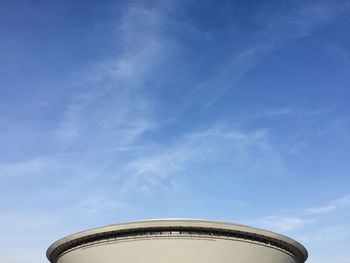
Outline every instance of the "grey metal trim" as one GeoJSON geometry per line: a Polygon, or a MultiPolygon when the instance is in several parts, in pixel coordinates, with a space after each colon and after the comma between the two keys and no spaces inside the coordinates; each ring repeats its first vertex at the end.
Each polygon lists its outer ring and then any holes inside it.
{"type": "Polygon", "coordinates": [[[177,231],[186,234],[209,235],[213,237],[231,237],[243,240],[247,240],[257,242],[263,245],[269,245],[283,250],[293,255],[299,263],[303,263],[307,259],[308,255],[307,250],[298,242],[285,236],[272,232],[264,230],[236,224],[199,220],[152,220],[148,221],[142,221],[120,224],[110,225],[81,232],[68,236],[53,243],[48,249],[46,255],[50,262],[56,263],[58,258],[66,251],[78,246],[106,239],[113,238],[133,236],[134,237],[147,235],[151,236],[155,234],[158,235],[165,232],[177,231]]]}

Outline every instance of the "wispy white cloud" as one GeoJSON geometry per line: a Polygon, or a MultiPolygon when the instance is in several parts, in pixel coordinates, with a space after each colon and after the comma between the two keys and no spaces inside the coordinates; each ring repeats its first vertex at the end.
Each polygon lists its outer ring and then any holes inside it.
{"type": "Polygon", "coordinates": [[[291,117],[301,119],[309,119],[319,117],[325,115],[329,113],[333,110],[332,107],[319,108],[313,109],[304,109],[293,107],[282,107],[284,108],[279,108],[269,109],[263,112],[260,116],[263,117],[271,117],[269,118],[278,117],[291,117]]]}
{"type": "Polygon", "coordinates": [[[128,192],[132,190],[150,191],[158,189],[160,186],[168,188],[182,184],[175,183],[184,176],[189,175],[194,176],[193,171],[197,173],[202,173],[204,177],[210,170],[215,168],[215,173],[225,176],[235,176],[239,177],[252,176],[271,176],[282,175],[287,172],[282,165],[278,151],[270,144],[267,132],[260,130],[248,132],[237,129],[232,129],[220,126],[216,126],[203,131],[192,132],[178,139],[174,144],[166,146],[153,146],[151,150],[147,153],[143,154],[140,158],[136,158],[125,165],[120,173],[128,175],[121,186],[119,184],[119,191],[128,192]]]}
{"type": "Polygon", "coordinates": [[[6,162],[0,163],[0,178],[2,177],[27,176],[32,176],[36,174],[42,173],[42,170],[46,170],[46,168],[53,164],[53,162],[47,159],[43,158],[35,158],[33,159],[25,160],[14,162],[6,162]]]}
{"type": "MultiPolygon", "coordinates": [[[[40,157],[16,162],[0,162],[0,178],[26,175],[29,181],[33,175],[41,174],[46,182],[52,182],[49,186],[26,191],[26,195],[30,195],[34,190],[36,198],[40,197],[56,205],[45,210],[45,215],[41,215],[41,220],[22,215],[28,232],[12,232],[10,236],[18,241],[5,241],[13,247],[27,247],[27,243],[20,246],[18,240],[24,240],[23,233],[27,233],[28,240],[35,248],[27,251],[12,249],[0,254],[4,262],[23,262],[40,258],[45,262],[44,253],[50,242],[62,236],[62,229],[56,225],[49,225],[45,228],[46,221],[55,215],[61,225],[63,218],[95,218],[101,215],[122,214],[129,213],[133,208],[121,194],[114,182],[110,183],[110,176],[121,171],[113,167],[121,167],[141,151],[148,147],[138,142],[144,133],[157,128],[154,101],[148,96],[150,87],[144,84],[156,77],[156,70],[164,64],[171,55],[171,46],[160,30],[166,25],[167,20],[159,9],[144,7],[139,2],[125,7],[121,21],[115,22],[115,30],[117,34],[111,37],[117,38],[122,47],[120,51],[109,59],[96,62],[88,68],[83,68],[81,74],[75,74],[76,78],[70,87],[62,87],[65,99],[64,106],[61,110],[59,123],[49,132],[50,136],[43,138],[42,143],[51,146],[49,152],[41,152],[40,157]],[[37,222],[38,226],[28,226],[32,222],[37,222]],[[39,237],[38,233],[44,233],[46,231],[47,235],[39,237]]],[[[15,220],[11,222],[0,220],[1,226],[17,225],[15,220]]],[[[17,206],[23,197],[15,197],[13,206],[17,206]]],[[[39,210],[46,205],[42,201],[35,210],[39,210]]],[[[5,247],[3,242],[0,246],[5,247]]]]}
{"type": "Polygon", "coordinates": [[[302,227],[313,222],[313,220],[312,219],[308,219],[301,217],[296,216],[280,215],[271,215],[273,216],[268,216],[260,219],[254,224],[256,224],[260,227],[283,233],[302,227]]]}
{"type": "Polygon", "coordinates": [[[263,114],[267,116],[273,116],[271,117],[278,116],[286,116],[293,115],[295,113],[295,109],[293,109],[289,107],[284,107],[286,108],[272,109],[268,110],[263,114]]]}
{"type": "MultiPolygon", "coordinates": [[[[67,174],[56,186],[44,191],[46,198],[55,202],[61,202],[68,203],[61,212],[70,217],[84,217],[92,219],[104,215],[131,215],[137,210],[142,198],[156,195],[160,191],[164,191],[170,196],[174,195],[181,202],[181,195],[199,187],[191,179],[196,178],[200,180],[215,173],[218,180],[230,181],[234,179],[237,184],[245,178],[252,178],[268,176],[280,176],[286,173],[281,162],[278,152],[269,141],[268,132],[263,130],[248,131],[219,125],[201,131],[189,132],[171,143],[166,145],[152,144],[144,148],[139,148],[126,158],[122,158],[125,153],[113,153],[113,158],[96,165],[88,163],[89,159],[84,158],[78,162],[74,161],[68,164],[66,158],[70,160],[69,156],[65,157],[62,165],[66,168],[55,172],[67,174]]],[[[193,196],[193,202],[203,198],[202,196],[193,196]]],[[[206,189],[198,189],[200,193],[206,189]]]]}
{"type": "Polygon", "coordinates": [[[72,213],[75,213],[90,217],[96,216],[97,213],[101,214],[110,211],[118,212],[123,213],[127,212],[132,208],[124,201],[119,200],[106,191],[106,193],[94,193],[86,197],[79,201],[79,202],[72,213]]]}
{"type": "Polygon", "coordinates": [[[153,77],[153,72],[168,58],[171,53],[173,45],[166,37],[163,31],[170,22],[164,15],[159,8],[146,7],[139,2],[135,2],[124,9],[121,21],[115,22],[121,24],[115,26],[117,34],[116,36],[122,45],[122,52],[114,58],[102,61],[94,65],[85,76],[87,81],[103,82],[107,80],[111,82],[115,88],[119,89],[125,86],[129,88],[144,88],[142,85],[145,80],[153,77]]]}
{"type": "Polygon", "coordinates": [[[219,73],[218,73],[208,81],[201,84],[195,89],[195,93],[197,93],[197,96],[202,93],[209,94],[205,97],[211,99],[205,103],[205,107],[210,107],[214,105],[229,89],[233,87],[236,82],[244,75],[254,68],[268,52],[270,48],[266,48],[263,46],[252,46],[242,51],[237,54],[236,53],[230,56],[231,58],[221,69],[219,73]]]}
{"type": "Polygon", "coordinates": [[[260,227],[265,228],[279,232],[286,233],[301,233],[300,238],[309,242],[319,240],[337,239],[349,237],[350,224],[339,224],[334,225],[333,222],[328,220],[329,216],[332,216],[344,213],[350,206],[350,198],[348,194],[342,197],[331,201],[323,205],[308,208],[301,210],[288,213],[270,215],[253,221],[247,222],[260,227]],[[315,226],[308,229],[305,227],[310,226],[315,226]]]}
{"type": "Polygon", "coordinates": [[[60,144],[66,145],[78,141],[89,140],[95,145],[104,141],[103,137],[109,137],[116,147],[130,145],[145,132],[153,129],[157,126],[154,119],[154,102],[149,99],[146,94],[150,87],[145,85],[146,82],[155,77],[157,69],[169,58],[172,51],[171,44],[161,32],[168,22],[159,9],[146,7],[139,3],[135,3],[125,7],[122,17],[115,25],[118,40],[122,45],[122,51],[110,59],[101,61],[93,65],[82,75],[76,75],[81,79],[76,82],[78,86],[88,86],[84,91],[72,95],[71,101],[66,107],[62,115],[62,121],[55,132],[60,144]]]}
{"type": "Polygon", "coordinates": [[[312,214],[327,213],[335,210],[336,208],[337,210],[337,206],[333,204],[329,204],[331,205],[328,205],[317,207],[310,208],[306,210],[306,212],[312,214]]]}
{"type": "Polygon", "coordinates": [[[340,116],[342,117],[337,117],[332,120],[328,123],[326,127],[322,128],[317,132],[317,136],[322,137],[331,134],[337,134],[337,136],[340,136],[346,140],[344,141],[349,141],[350,137],[349,135],[350,125],[350,119],[346,116],[340,116]]]}
{"type": "Polygon", "coordinates": [[[300,235],[300,239],[304,242],[316,243],[321,242],[321,243],[335,241],[340,242],[340,241],[345,239],[350,238],[350,225],[339,224],[337,225],[333,225],[327,226],[316,231],[313,231],[309,233],[305,233],[300,235]]]}
{"type": "Polygon", "coordinates": [[[293,41],[311,34],[315,30],[332,21],[332,19],[341,14],[344,10],[349,8],[349,5],[340,4],[336,5],[329,2],[320,2],[316,1],[311,3],[299,5],[299,4],[292,5],[282,13],[278,13],[272,16],[263,13],[259,13],[256,18],[260,25],[264,25],[261,31],[257,33],[253,44],[240,51],[235,50],[229,57],[230,58],[210,80],[199,85],[196,90],[198,96],[204,92],[210,94],[207,98],[211,99],[205,102],[205,106],[209,107],[216,103],[225,93],[235,85],[238,80],[249,72],[269,55],[275,51],[280,49],[286,46],[293,41]]]}
{"type": "Polygon", "coordinates": [[[329,2],[323,1],[317,1],[310,4],[297,9],[294,16],[290,17],[289,23],[298,27],[305,34],[317,27],[321,26],[326,23],[330,21],[336,15],[343,11],[347,6],[339,3],[335,5],[329,2]]]}
{"type": "MultiPolygon", "coordinates": [[[[158,125],[155,101],[149,97],[151,87],[148,83],[157,77],[157,70],[168,61],[172,54],[172,50],[175,46],[173,41],[168,41],[164,30],[169,22],[162,9],[167,5],[147,6],[140,2],[134,2],[125,6],[114,26],[116,34],[111,36],[120,43],[120,50],[112,55],[109,59],[101,60],[82,70],[81,74],[75,74],[76,79],[73,83],[74,89],[62,91],[66,93],[66,98],[70,98],[61,112],[61,120],[51,133],[52,137],[48,142],[55,150],[56,154],[52,158],[56,160],[56,167],[55,174],[62,173],[60,183],[45,192],[51,200],[70,200],[71,204],[67,206],[65,212],[78,211],[82,214],[91,216],[111,210],[121,210],[126,211],[132,209],[119,192],[123,192],[113,184],[109,184],[111,177],[126,178],[125,181],[132,181],[133,175],[125,172],[133,171],[134,177],[144,177],[147,182],[152,183],[151,172],[151,161],[142,160],[141,156],[149,151],[149,147],[146,142],[140,142],[143,135],[147,132],[157,129],[158,125]]],[[[51,170],[45,166],[41,172],[46,173],[51,170]]],[[[156,169],[157,163],[152,165],[156,169]]]]}
{"type": "Polygon", "coordinates": [[[350,207],[350,195],[346,195],[346,196],[333,200],[328,203],[324,205],[310,208],[305,210],[306,213],[312,214],[316,214],[329,213],[334,211],[338,209],[350,207]]]}

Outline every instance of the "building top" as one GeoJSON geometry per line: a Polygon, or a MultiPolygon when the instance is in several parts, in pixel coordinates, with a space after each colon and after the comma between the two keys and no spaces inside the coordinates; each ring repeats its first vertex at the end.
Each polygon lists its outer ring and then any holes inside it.
{"type": "Polygon", "coordinates": [[[291,254],[297,258],[299,262],[303,262],[307,259],[308,255],[307,251],[303,245],[292,239],[276,233],[260,229],[237,224],[227,223],[212,221],[188,219],[159,219],[155,220],[149,220],[110,225],[92,229],[76,233],[63,238],[52,244],[48,249],[46,254],[48,259],[53,263],[55,263],[61,254],[75,247],[105,239],[121,237],[136,237],[140,235],[146,235],[159,234],[163,232],[174,232],[186,234],[190,234],[209,235],[215,237],[229,237],[276,247],[285,251],[291,254]]]}

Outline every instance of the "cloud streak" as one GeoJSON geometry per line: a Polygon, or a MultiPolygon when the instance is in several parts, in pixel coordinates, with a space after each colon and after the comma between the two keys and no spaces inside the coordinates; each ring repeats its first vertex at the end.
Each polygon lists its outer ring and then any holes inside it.
{"type": "Polygon", "coordinates": [[[153,146],[148,152],[142,153],[140,158],[136,158],[125,165],[121,173],[127,175],[126,178],[119,188],[122,192],[127,193],[137,190],[146,191],[153,191],[160,188],[166,188],[181,184],[175,181],[184,180],[184,175],[200,176],[198,177],[207,176],[208,172],[212,171],[223,176],[233,176],[238,178],[243,176],[271,176],[282,175],[286,172],[282,164],[277,150],[269,143],[267,132],[258,130],[250,132],[246,132],[236,129],[231,129],[227,127],[216,126],[209,129],[186,134],[172,145],[162,146],[153,146]]]}
{"type": "Polygon", "coordinates": [[[306,213],[314,215],[319,214],[334,212],[336,210],[344,208],[350,207],[350,195],[346,195],[346,196],[340,198],[332,201],[327,204],[323,205],[324,206],[314,207],[310,208],[305,211],[306,213]]]}
{"type": "Polygon", "coordinates": [[[14,162],[0,163],[0,178],[6,178],[8,179],[12,177],[16,177],[21,176],[19,177],[34,176],[43,172],[41,171],[44,170],[52,164],[52,163],[53,162],[43,158],[36,158],[32,159],[14,162]]]}
{"type": "Polygon", "coordinates": [[[208,93],[211,100],[204,102],[206,107],[211,107],[229,90],[236,84],[238,80],[248,73],[269,55],[277,50],[285,47],[289,44],[296,40],[309,35],[315,30],[330,22],[337,16],[347,9],[349,5],[334,5],[328,2],[313,2],[307,4],[291,6],[283,13],[272,16],[268,14],[260,13],[255,17],[258,23],[264,25],[263,29],[254,37],[254,44],[251,45],[240,51],[234,50],[229,57],[230,58],[221,68],[219,72],[208,81],[202,83],[196,88],[195,93],[199,96],[203,93],[208,93]]]}
{"type": "Polygon", "coordinates": [[[274,215],[272,216],[268,216],[261,219],[259,219],[258,224],[262,227],[268,229],[272,229],[277,232],[281,232],[283,233],[303,227],[308,224],[314,223],[312,219],[307,219],[300,217],[292,216],[274,215]]]}
{"type": "Polygon", "coordinates": [[[144,133],[156,128],[154,108],[154,101],[146,94],[150,93],[152,80],[156,78],[158,69],[171,58],[173,43],[169,41],[163,31],[169,21],[162,12],[161,7],[146,7],[138,2],[125,6],[120,21],[115,21],[115,36],[121,44],[121,51],[110,59],[106,59],[91,65],[74,85],[84,87],[83,91],[71,95],[71,100],[65,107],[60,125],[54,133],[60,143],[66,141],[66,144],[74,143],[79,140],[83,141],[88,139],[98,144],[104,141],[103,137],[115,137],[114,143],[118,147],[132,145],[144,133]]]}
{"type": "Polygon", "coordinates": [[[304,240],[307,242],[325,242],[331,240],[338,240],[348,238],[350,237],[349,233],[350,225],[346,222],[339,222],[329,221],[330,218],[342,218],[338,215],[346,214],[347,210],[350,206],[350,198],[348,194],[344,196],[331,201],[323,205],[313,207],[298,211],[294,211],[290,213],[281,213],[267,216],[249,223],[251,223],[264,228],[270,229],[277,232],[288,233],[293,233],[299,236],[300,240],[304,240]],[[310,229],[306,229],[308,225],[310,229]]]}

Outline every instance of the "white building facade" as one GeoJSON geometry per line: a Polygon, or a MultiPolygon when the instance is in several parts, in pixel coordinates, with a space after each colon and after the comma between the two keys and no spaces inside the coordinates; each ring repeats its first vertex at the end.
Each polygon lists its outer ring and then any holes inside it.
{"type": "Polygon", "coordinates": [[[61,239],[51,245],[47,251],[47,257],[51,263],[256,263],[304,263],[308,256],[306,249],[299,243],[292,239],[272,232],[241,225],[217,222],[197,220],[151,220],[112,225],[80,232],[61,239]]]}

